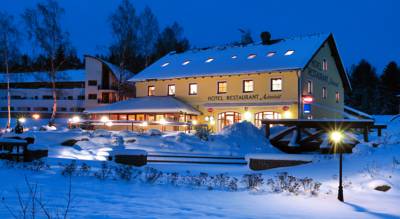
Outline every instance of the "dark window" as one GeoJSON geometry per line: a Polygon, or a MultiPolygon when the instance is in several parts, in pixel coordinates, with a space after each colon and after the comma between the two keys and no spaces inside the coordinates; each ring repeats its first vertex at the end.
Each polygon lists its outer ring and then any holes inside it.
{"type": "Polygon", "coordinates": [[[73,100],[73,96],[68,96],[68,100],[73,100]]]}
{"type": "Polygon", "coordinates": [[[243,80],[243,92],[246,93],[253,92],[254,90],[254,81],[252,80],[243,80]]]}
{"type": "Polygon", "coordinates": [[[217,90],[218,88],[217,93],[219,94],[223,94],[227,93],[227,82],[225,81],[221,82],[218,82],[217,85],[217,90]]]}
{"type": "Polygon", "coordinates": [[[195,83],[190,83],[189,86],[189,95],[197,95],[198,93],[198,85],[195,83]]]}
{"type": "Polygon", "coordinates": [[[88,83],[89,86],[97,86],[97,81],[95,80],[89,80],[88,83]]]}
{"type": "Polygon", "coordinates": [[[323,99],[327,99],[327,91],[326,87],[323,87],[322,90],[322,97],[323,99]]]}
{"type": "Polygon", "coordinates": [[[41,99],[47,99],[45,100],[52,99],[53,99],[53,97],[49,95],[45,95],[41,97],[43,98],[41,99]]]}
{"type": "Polygon", "coordinates": [[[78,98],[78,100],[84,100],[85,98],[85,96],[84,95],[80,95],[76,98],[78,98]]]}
{"type": "Polygon", "coordinates": [[[88,99],[95,100],[97,99],[97,94],[88,94],[88,99]]]}
{"type": "Polygon", "coordinates": [[[282,79],[280,78],[275,78],[271,79],[271,91],[282,91],[282,79]]]}

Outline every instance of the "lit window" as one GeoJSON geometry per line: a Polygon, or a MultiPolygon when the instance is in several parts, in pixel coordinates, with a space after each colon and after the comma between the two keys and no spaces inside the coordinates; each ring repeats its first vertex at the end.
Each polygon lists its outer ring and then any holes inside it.
{"type": "Polygon", "coordinates": [[[235,59],[238,57],[235,55],[234,55],[230,58],[235,59]]]}
{"type": "Polygon", "coordinates": [[[225,81],[223,82],[218,82],[218,88],[217,92],[218,94],[222,94],[227,93],[227,82],[225,81]]]}
{"type": "Polygon", "coordinates": [[[155,94],[155,86],[148,86],[148,96],[154,96],[155,94]]]}
{"type": "Polygon", "coordinates": [[[253,80],[244,80],[243,83],[243,92],[245,93],[249,92],[253,92],[254,90],[254,84],[253,80]]]}
{"type": "Polygon", "coordinates": [[[188,60],[186,61],[185,61],[181,64],[185,66],[186,65],[190,63],[190,61],[188,60]]]}
{"type": "Polygon", "coordinates": [[[337,91],[335,96],[336,100],[336,103],[339,103],[340,99],[340,93],[338,92],[337,91]]]}
{"type": "Polygon", "coordinates": [[[323,87],[322,90],[322,97],[323,99],[327,99],[327,91],[326,87],[323,87]]]}
{"type": "Polygon", "coordinates": [[[204,62],[208,63],[212,62],[214,59],[213,58],[209,58],[204,62]]]}
{"type": "Polygon", "coordinates": [[[174,96],[176,92],[176,88],[175,85],[168,85],[168,95],[170,96],[174,96]]]}
{"type": "Polygon", "coordinates": [[[327,71],[328,69],[328,63],[326,59],[324,59],[323,62],[322,66],[324,71],[327,71]]]}
{"type": "Polygon", "coordinates": [[[167,62],[163,64],[162,63],[161,67],[165,67],[169,65],[171,63],[167,62]]]}
{"type": "Polygon", "coordinates": [[[313,88],[312,81],[307,81],[307,92],[308,94],[312,94],[313,90],[313,88]]]}
{"type": "Polygon", "coordinates": [[[294,54],[294,50],[289,50],[283,55],[287,56],[291,56],[290,55],[294,54]]]}
{"type": "Polygon", "coordinates": [[[256,56],[256,54],[250,54],[249,56],[248,54],[248,59],[254,59],[256,56]]]}
{"type": "Polygon", "coordinates": [[[275,79],[271,79],[271,91],[282,91],[282,79],[280,78],[273,78],[275,79]]]}
{"type": "Polygon", "coordinates": [[[267,57],[271,57],[275,55],[277,53],[275,52],[269,52],[267,55],[267,57]]]}
{"type": "Polygon", "coordinates": [[[198,91],[198,85],[196,83],[192,83],[190,84],[189,85],[189,95],[197,95],[198,91]]]}

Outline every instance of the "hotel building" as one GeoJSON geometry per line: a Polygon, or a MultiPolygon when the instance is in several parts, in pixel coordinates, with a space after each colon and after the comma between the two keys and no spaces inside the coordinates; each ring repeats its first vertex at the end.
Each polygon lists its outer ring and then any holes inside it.
{"type": "Polygon", "coordinates": [[[196,49],[181,53],[170,53],[130,79],[135,85],[136,98],[102,107],[97,107],[86,111],[96,118],[105,114],[112,119],[143,121],[164,121],[185,122],[192,121],[209,124],[216,132],[226,126],[244,120],[250,121],[260,127],[262,119],[297,118],[344,118],[344,91],[351,88],[332,34],[322,34],[276,40],[272,40],[264,33],[262,42],[243,46],[229,46],[206,49],[196,49]]]}

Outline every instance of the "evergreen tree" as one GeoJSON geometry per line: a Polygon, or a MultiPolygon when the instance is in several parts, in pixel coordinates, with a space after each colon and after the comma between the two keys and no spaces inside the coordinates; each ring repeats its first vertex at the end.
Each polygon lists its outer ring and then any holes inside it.
{"type": "Polygon", "coordinates": [[[248,29],[242,29],[240,28],[238,29],[241,34],[241,38],[240,43],[242,45],[246,45],[250,44],[254,42],[251,35],[251,31],[248,29]]]}
{"type": "Polygon", "coordinates": [[[395,96],[400,94],[400,70],[396,63],[392,61],[385,68],[380,78],[381,80],[380,86],[381,100],[382,104],[381,107],[381,113],[384,114],[398,114],[399,112],[399,103],[398,98],[399,97],[395,96]]]}
{"type": "Polygon", "coordinates": [[[348,104],[353,107],[364,112],[371,114],[375,114],[379,113],[380,109],[379,92],[379,80],[374,67],[369,63],[365,60],[361,60],[358,65],[352,66],[350,78],[352,86],[352,90],[349,96],[348,104]]]}
{"type": "Polygon", "coordinates": [[[163,56],[169,53],[170,52],[175,51],[179,53],[186,51],[189,47],[189,42],[187,38],[183,37],[183,28],[176,22],[174,22],[171,26],[167,26],[161,33],[157,43],[157,50],[158,50],[157,54],[158,58],[163,56]]]}

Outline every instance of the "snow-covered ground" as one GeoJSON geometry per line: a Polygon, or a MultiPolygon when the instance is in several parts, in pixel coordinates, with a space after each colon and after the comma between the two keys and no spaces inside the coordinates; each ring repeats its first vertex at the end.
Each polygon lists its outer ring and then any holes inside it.
{"type": "MultiPolygon", "coordinates": [[[[313,162],[305,165],[261,171],[252,171],[241,165],[167,164],[150,164],[145,167],[126,169],[119,165],[111,164],[102,167],[102,161],[117,144],[116,137],[123,136],[125,147],[143,149],[152,152],[166,152],[198,154],[241,155],[248,153],[281,153],[270,146],[265,139],[256,134],[258,130],[254,130],[242,124],[212,137],[212,142],[200,142],[196,136],[181,134],[169,134],[161,136],[153,136],[128,132],[112,132],[98,131],[94,133],[60,128],[55,131],[29,131],[23,135],[34,135],[38,141],[34,143],[49,146],[50,156],[46,161],[49,167],[35,171],[38,165],[23,166],[2,162],[0,166],[0,194],[2,198],[2,204],[0,208],[0,218],[13,218],[12,213],[16,214],[20,213],[18,190],[24,202],[30,198],[25,180],[25,176],[32,186],[37,184],[37,197],[41,196],[42,202],[52,215],[63,215],[67,201],[69,186],[71,181],[71,204],[68,215],[72,218],[400,218],[400,210],[398,206],[400,198],[400,121],[390,122],[388,117],[378,117],[379,122],[388,123],[388,128],[380,139],[373,134],[371,143],[362,143],[356,146],[354,153],[344,156],[344,203],[337,201],[338,167],[338,157],[334,155],[312,155],[313,162]],[[61,142],[70,139],[84,139],[73,146],[60,146],[61,142]],[[376,191],[374,187],[388,184],[392,188],[386,192],[376,191]],[[76,162],[76,171],[70,161],[61,157],[83,159],[76,162]],[[249,187],[249,176],[259,183],[249,187]],[[72,169],[72,178],[68,177],[68,172],[72,169]],[[112,171],[105,177],[101,173],[112,171]],[[128,181],[126,176],[129,171],[131,176],[128,181]],[[245,134],[242,129],[249,130],[245,134]]],[[[36,201],[36,210],[40,212],[40,207],[36,201]]]]}

